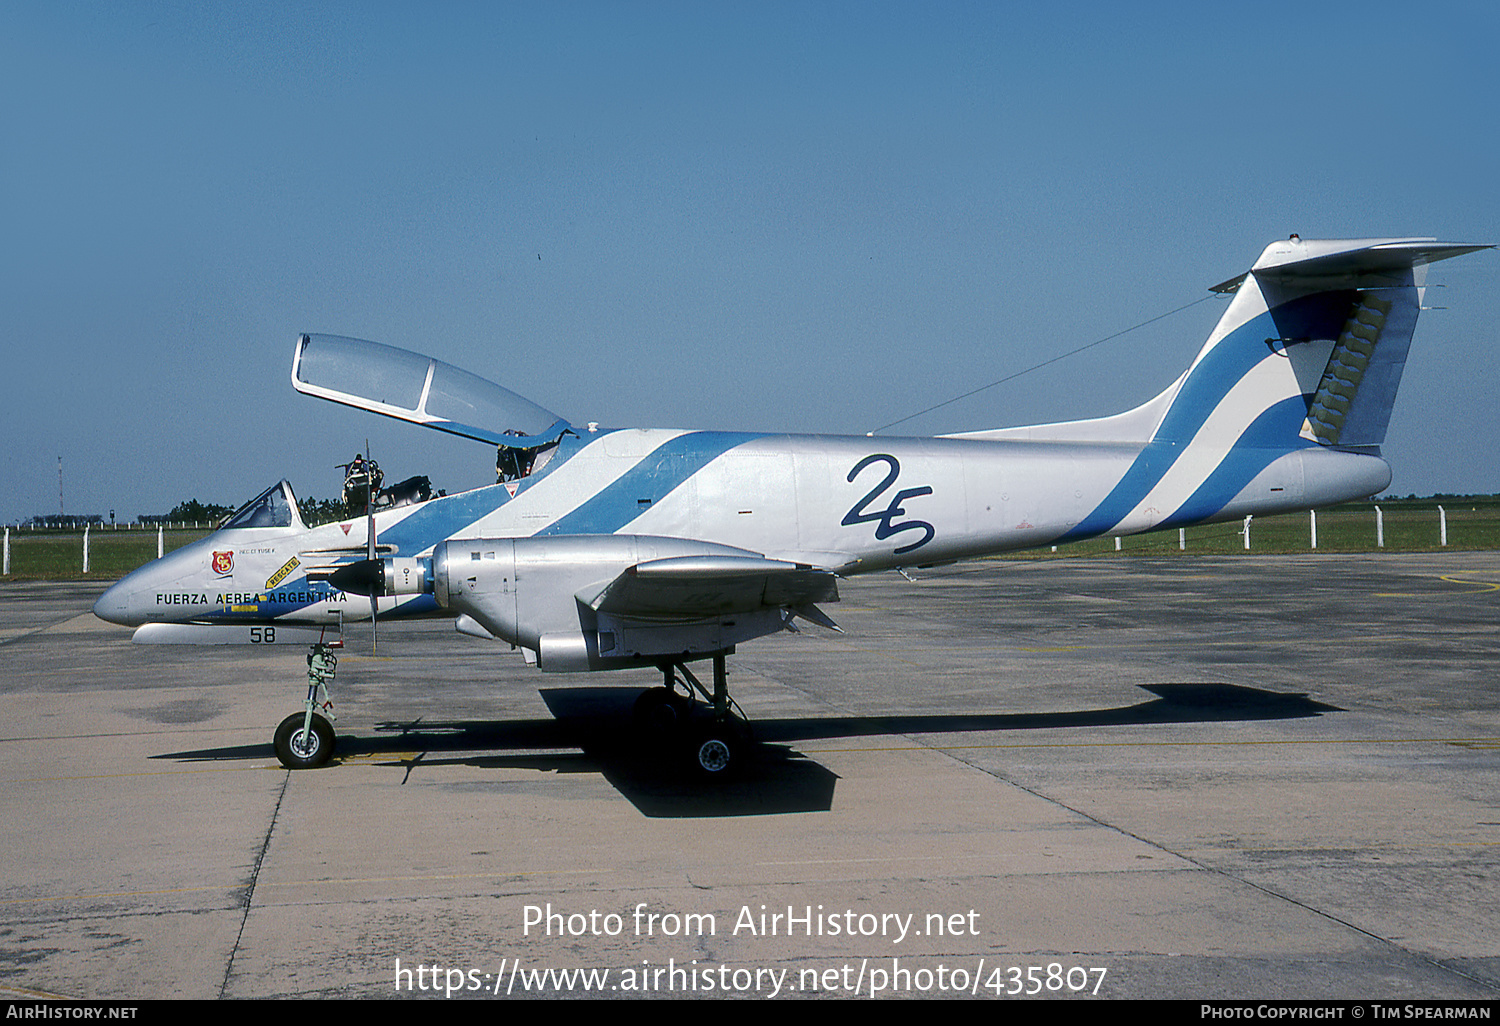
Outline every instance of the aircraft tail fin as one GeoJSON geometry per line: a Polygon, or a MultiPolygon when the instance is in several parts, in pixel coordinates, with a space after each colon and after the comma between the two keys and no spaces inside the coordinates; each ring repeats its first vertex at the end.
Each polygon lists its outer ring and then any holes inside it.
{"type": "Polygon", "coordinates": [[[1234,298],[1186,375],[1176,384],[1151,440],[1185,445],[1210,443],[1291,449],[1312,444],[1374,451],[1383,441],[1420,307],[1428,264],[1487,247],[1420,239],[1303,240],[1296,237],[1268,246],[1249,272],[1213,288],[1234,298]]]}
{"type": "MultiPolygon", "coordinates": [[[[1064,538],[1131,532],[1325,505],[1371,495],[1388,486],[1392,471],[1379,455],[1419,311],[1429,263],[1489,247],[1415,239],[1301,240],[1296,237],[1268,246],[1249,272],[1212,288],[1233,299],[1187,372],[1160,396],[1129,413],[1091,423],[1097,428],[1119,428],[1110,440],[1142,443],[1143,449],[1105,500],[1064,538]]],[[[1061,438],[1071,425],[1058,425],[1052,429],[1061,438]]]]}

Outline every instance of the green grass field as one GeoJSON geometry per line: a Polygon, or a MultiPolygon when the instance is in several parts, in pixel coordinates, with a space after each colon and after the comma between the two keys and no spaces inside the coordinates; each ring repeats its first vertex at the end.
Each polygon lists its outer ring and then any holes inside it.
{"type": "MultiPolygon", "coordinates": [[[[157,558],[157,536],[155,531],[95,529],[89,532],[89,574],[83,573],[83,532],[76,530],[20,530],[12,528],[10,532],[10,575],[2,579],[88,579],[113,580],[157,558]]],[[[210,534],[207,529],[165,530],[163,537],[163,548],[166,553],[210,534]]]]}
{"type": "MultiPolygon", "coordinates": [[[[83,533],[79,531],[31,531],[12,529],[10,533],[10,575],[1,579],[116,579],[156,558],[156,531],[90,530],[90,573],[83,574],[83,533]]],[[[1437,505],[1447,512],[1448,550],[1500,549],[1500,496],[1475,498],[1390,500],[1379,503],[1384,515],[1385,551],[1441,551],[1437,505]]],[[[1310,519],[1307,512],[1255,518],[1251,525],[1251,554],[1378,552],[1374,503],[1356,503],[1317,512],[1318,548],[1310,548],[1310,519]]],[[[1177,529],[1124,537],[1118,554],[1112,536],[1060,546],[1055,554],[1048,548],[1009,554],[1004,558],[1114,557],[1135,554],[1245,554],[1241,521],[1187,528],[1185,549],[1180,549],[1177,529]]],[[[163,549],[169,551],[208,535],[207,529],[165,531],[163,549]]]]}

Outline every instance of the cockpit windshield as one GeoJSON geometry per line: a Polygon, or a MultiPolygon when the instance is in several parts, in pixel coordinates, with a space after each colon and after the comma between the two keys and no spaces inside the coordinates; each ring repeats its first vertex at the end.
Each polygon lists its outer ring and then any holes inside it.
{"type": "Polygon", "coordinates": [[[288,482],[284,480],[269,488],[241,508],[221,525],[220,530],[244,528],[282,527],[304,528],[297,509],[295,497],[288,482]]]}
{"type": "Polygon", "coordinates": [[[556,441],[570,426],[565,420],[495,383],[440,361],[383,344],[330,335],[302,335],[296,347],[292,371],[293,386],[300,392],[504,447],[532,450],[556,441]]]}

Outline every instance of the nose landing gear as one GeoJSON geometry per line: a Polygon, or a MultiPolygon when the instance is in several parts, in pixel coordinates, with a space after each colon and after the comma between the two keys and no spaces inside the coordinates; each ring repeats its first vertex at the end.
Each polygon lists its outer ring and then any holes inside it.
{"type": "Polygon", "coordinates": [[[313,645],[307,657],[308,669],[308,688],[303,711],[289,716],[281,722],[274,735],[274,747],[278,760],[286,769],[310,769],[325,765],[334,753],[337,738],[329,719],[335,719],[327,685],[335,678],[337,661],[332,649],[342,641],[332,644],[320,643],[313,645]]]}

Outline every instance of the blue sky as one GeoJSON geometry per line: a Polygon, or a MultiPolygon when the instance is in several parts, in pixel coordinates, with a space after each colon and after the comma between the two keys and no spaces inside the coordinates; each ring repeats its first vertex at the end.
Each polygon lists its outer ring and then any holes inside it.
{"type": "MultiPolygon", "coordinates": [[[[369,441],[391,480],[422,472],[450,491],[493,480],[492,451],[297,395],[287,377],[298,332],[342,333],[424,351],[499,382],[580,424],[861,433],[1195,300],[1281,237],[1426,236],[1500,243],[1499,16],[1493,3],[1349,4],[412,3],[51,3],[9,2],[0,27],[0,195],[4,195],[0,285],[5,364],[2,522],[56,511],[59,455],[68,513],[159,514],[187,497],[234,506],[283,476],[305,497],[337,494],[339,464],[369,441]]],[[[1397,493],[1500,492],[1496,455],[1500,252],[1438,264],[1424,313],[1386,443],[1397,493]]],[[[1148,399],[1180,374],[1223,308],[1218,299],[900,426],[924,434],[1114,413],[1148,399]]]]}

